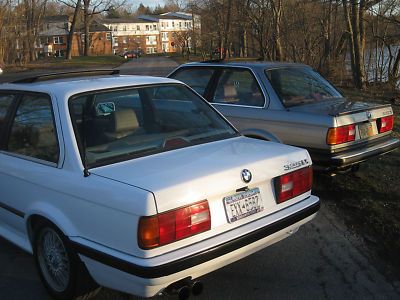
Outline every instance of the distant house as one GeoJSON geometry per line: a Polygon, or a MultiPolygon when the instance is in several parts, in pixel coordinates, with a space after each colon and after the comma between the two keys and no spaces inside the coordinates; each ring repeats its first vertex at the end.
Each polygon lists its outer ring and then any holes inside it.
{"type": "MultiPolygon", "coordinates": [[[[88,55],[108,55],[112,54],[112,39],[111,30],[102,24],[92,23],[89,28],[89,46],[88,55]]],[[[84,29],[80,28],[75,33],[73,38],[72,49],[72,56],[79,56],[84,54],[84,46],[85,36],[84,29]]]]}
{"type": "MultiPolygon", "coordinates": [[[[193,47],[194,33],[199,32],[201,24],[199,16],[180,12],[173,12],[159,15],[144,15],[134,18],[106,19],[95,19],[90,26],[89,35],[90,47],[88,53],[92,55],[123,54],[125,51],[134,50],[149,54],[165,52],[165,53],[181,51],[184,48],[189,49],[193,47]]],[[[36,48],[39,55],[62,57],[66,54],[68,33],[71,27],[70,17],[65,15],[47,17],[44,19],[43,24],[40,28],[40,38],[37,42],[36,48]]],[[[82,28],[75,30],[72,45],[72,56],[78,56],[84,54],[84,33],[82,28]]]]}
{"type": "Polygon", "coordinates": [[[96,22],[103,24],[112,30],[113,42],[113,51],[115,54],[124,52],[130,50],[142,51],[148,54],[165,52],[167,53],[180,51],[183,47],[192,48],[192,36],[194,31],[198,32],[200,29],[200,18],[196,15],[193,21],[191,14],[181,13],[167,13],[159,15],[141,15],[136,18],[106,19],[98,19],[96,22]]]}
{"type": "Polygon", "coordinates": [[[40,37],[36,44],[36,48],[39,53],[46,56],[55,56],[57,57],[64,56],[67,48],[67,39],[70,27],[69,16],[65,15],[58,16],[54,16],[46,17],[43,23],[40,27],[40,37]]]}

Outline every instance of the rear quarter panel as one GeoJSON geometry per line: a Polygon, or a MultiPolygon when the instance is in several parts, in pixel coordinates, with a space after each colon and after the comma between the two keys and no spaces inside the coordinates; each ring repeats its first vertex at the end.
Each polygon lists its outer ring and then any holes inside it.
{"type": "Polygon", "coordinates": [[[313,114],[292,112],[287,110],[283,110],[264,108],[256,108],[224,105],[212,104],[240,131],[248,129],[259,128],[269,132],[279,138],[282,143],[302,147],[325,149],[330,149],[326,142],[326,136],[328,128],[333,127],[335,121],[333,117],[313,114]]]}

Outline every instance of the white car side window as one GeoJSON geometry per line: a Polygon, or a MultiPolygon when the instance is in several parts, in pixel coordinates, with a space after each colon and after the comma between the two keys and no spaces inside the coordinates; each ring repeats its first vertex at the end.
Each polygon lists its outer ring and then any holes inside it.
{"type": "Polygon", "coordinates": [[[0,95],[0,137],[1,137],[3,129],[3,127],[5,124],[7,114],[10,106],[15,96],[13,95],[0,95]]]}
{"type": "Polygon", "coordinates": [[[59,148],[53,116],[50,99],[45,96],[27,95],[23,97],[18,108],[12,125],[7,147],[8,147],[8,151],[56,163],[59,157],[59,148]]]}

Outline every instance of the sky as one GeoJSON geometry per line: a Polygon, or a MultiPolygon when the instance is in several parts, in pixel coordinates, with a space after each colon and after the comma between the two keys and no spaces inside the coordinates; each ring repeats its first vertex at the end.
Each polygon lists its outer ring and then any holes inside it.
{"type": "Polygon", "coordinates": [[[144,6],[148,6],[152,8],[156,7],[158,4],[162,7],[163,7],[165,3],[164,0],[127,0],[126,3],[129,4],[129,3],[133,6],[137,8],[140,4],[141,2],[144,6]]]}

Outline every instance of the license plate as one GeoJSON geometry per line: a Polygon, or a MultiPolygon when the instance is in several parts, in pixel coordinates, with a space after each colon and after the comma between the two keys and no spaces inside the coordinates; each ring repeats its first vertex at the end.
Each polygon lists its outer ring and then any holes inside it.
{"type": "Polygon", "coordinates": [[[225,210],[228,218],[228,222],[231,223],[249,216],[259,212],[263,211],[264,207],[259,188],[255,188],[250,190],[246,191],[230,196],[224,198],[225,210]]]}
{"type": "Polygon", "coordinates": [[[367,123],[365,124],[359,125],[359,128],[360,138],[363,139],[374,135],[373,128],[371,123],[367,123]]]}

